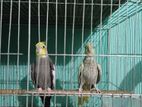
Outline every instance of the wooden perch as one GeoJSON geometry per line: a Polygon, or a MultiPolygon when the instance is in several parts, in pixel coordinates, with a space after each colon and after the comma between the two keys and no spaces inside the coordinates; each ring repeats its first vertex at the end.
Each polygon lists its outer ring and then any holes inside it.
{"type": "Polygon", "coordinates": [[[24,95],[29,94],[27,95],[32,95],[36,96],[40,94],[40,95],[44,95],[49,96],[49,95],[52,96],[72,96],[76,95],[77,97],[78,95],[85,96],[83,95],[87,96],[86,95],[88,96],[93,95],[93,96],[97,95],[102,96],[131,96],[133,95],[140,96],[140,94],[136,94],[130,93],[126,91],[112,90],[101,90],[101,93],[92,92],[88,91],[84,91],[81,93],[78,92],[78,90],[54,90],[50,92],[49,92],[45,90],[39,92],[36,90],[32,90],[26,91],[28,90],[23,90],[7,89],[0,89],[0,94],[3,95],[15,95],[13,94],[20,95],[24,95]]]}

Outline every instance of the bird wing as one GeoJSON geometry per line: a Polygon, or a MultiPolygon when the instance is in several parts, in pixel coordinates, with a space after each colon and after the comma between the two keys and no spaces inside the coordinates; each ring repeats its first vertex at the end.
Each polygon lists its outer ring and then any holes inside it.
{"type": "MultiPolygon", "coordinates": [[[[89,100],[89,96],[86,95],[81,97],[79,95],[78,100],[78,106],[80,107],[81,106],[82,107],[83,104],[89,100]]],[[[79,85],[81,84],[82,79],[84,79],[82,75],[83,75],[84,68],[84,64],[82,63],[79,68],[79,73],[78,77],[79,85]]],[[[88,86],[89,85],[85,83],[82,88],[83,88],[84,91],[88,91],[89,90],[88,86]]]]}
{"type": "Polygon", "coordinates": [[[51,59],[49,59],[50,66],[50,70],[51,82],[52,82],[51,85],[52,83],[51,88],[53,89],[54,88],[56,83],[54,82],[56,82],[55,75],[55,65],[53,64],[51,59]]]}
{"type": "Polygon", "coordinates": [[[79,73],[78,77],[79,85],[81,82],[81,78],[82,80],[81,76],[83,72],[84,66],[84,64],[82,63],[79,68],[79,73]]]}
{"type": "Polygon", "coordinates": [[[102,73],[102,69],[100,64],[97,64],[98,75],[97,78],[97,83],[99,83],[101,78],[102,73]]]}
{"type": "Polygon", "coordinates": [[[56,83],[54,82],[56,82],[55,75],[55,65],[53,65],[54,70],[53,68],[52,70],[53,80],[53,86],[54,88],[56,83]]]}
{"type": "Polygon", "coordinates": [[[31,66],[31,78],[35,86],[36,82],[35,71],[35,66],[34,62],[31,66]]]}

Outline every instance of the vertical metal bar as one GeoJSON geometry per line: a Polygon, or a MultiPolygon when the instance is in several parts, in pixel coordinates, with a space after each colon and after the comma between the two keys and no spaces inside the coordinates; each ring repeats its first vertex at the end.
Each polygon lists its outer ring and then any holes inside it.
{"type": "Polygon", "coordinates": [[[113,4],[113,0],[111,0],[111,3],[110,14],[111,17],[109,18],[112,18],[111,14],[112,15],[113,4]]]}
{"type": "MultiPolygon", "coordinates": [[[[5,74],[6,70],[6,68],[3,64],[3,69],[4,75],[3,76],[3,80],[6,81],[6,72],[5,74]]],[[[6,82],[3,86],[3,89],[6,89],[6,82]]]]}
{"type": "MultiPolygon", "coordinates": [[[[1,5],[0,10],[1,8],[0,19],[0,54],[1,52],[1,48],[2,42],[1,44],[2,40],[2,22],[3,8],[3,0],[1,0],[1,5]]],[[[4,77],[4,72],[3,67],[1,66],[0,67],[0,71],[3,72],[3,75],[2,76],[4,77]]],[[[1,95],[1,102],[3,102],[3,97],[1,95]]],[[[0,65],[1,65],[1,54],[0,56],[0,65]]],[[[0,88],[4,89],[4,85],[0,85],[3,86],[0,88]]],[[[3,104],[2,103],[2,105],[3,105],[3,104]]],[[[3,79],[4,79],[4,78],[3,78],[3,79]]]]}
{"type": "MultiPolygon", "coordinates": [[[[28,56],[27,69],[28,67],[27,74],[27,85],[26,83],[27,87],[27,90],[29,90],[29,80],[30,66],[30,51],[31,37],[30,39],[31,35],[31,0],[29,0],[28,7],[29,7],[28,14],[28,56]]],[[[26,100],[26,107],[28,107],[28,100],[29,100],[27,95],[26,100]]]]}
{"type": "Polygon", "coordinates": [[[140,107],[142,107],[142,95],[139,96],[140,102],[140,107]]]}
{"type": "MultiPolygon", "coordinates": [[[[135,23],[134,28],[134,48],[133,46],[134,50],[134,55],[140,52],[136,52],[139,50],[136,50],[136,43],[140,44],[139,43],[139,41],[137,41],[137,37],[135,37],[135,35],[138,36],[138,33],[136,32],[139,32],[138,23],[139,19],[138,15],[139,17],[138,8],[139,3],[138,5],[139,1],[137,1],[136,4],[137,5],[136,8],[136,19],[134,25],[135,23]]],[[[138,71],[135,65],[136,65],[136,64],[139,59],[137,57],[137,60],[135,56],[134,61],[134,71],[137,72],[138,72],[138,71]]],[[[135,84],[136,82],[135,83],[136,79],[140,79],[138,78],[136,78],[133,74],[133,79],[135,84]]],[[[138,91],[137,93],[139,93],[139,88],[138,91]]],[[[139,47],[138,45],[137,48],[139,47]]]]}
{"type": "MultiPolygon", "coordinates": [[[[57,45],[58,41],[57,42],[58,39],[57,35],[58,36],[57,32],[58,30],[58,0],[56,0],[56,19],[55,32],[55,54],[57,54],[57,45]]],[[[56,94],[54,97],[54,107],[56,107],[56,94]]],[[[57,64],[57,55],[55,57],[55,65],[58,65],[57,64]]],[[[56,90],[56,86],[55,84],[55,88],[56,90]]],[[[56,66],[55,67],[56,70],[56,66]]],[[[56,78],[56,75],[55,76],[56,78]]]]}
{"type": "MultiPolygon", "coordinates": [[[[107,80],[108,78],[107,85],[108,85],[107,90],[112,89],[109,87],[111,87],[109,83],[110,80],[111,82],[111,68],[112,70],[111,66],[111,62],[112,64],[111,59],[112,61],[111,57],[107,57],[108,59],[108,64],[107,68],[108,66],[107,71],[108,69],[108,73],[107,80]]],[[[112,29],[108,30],[108,38],[107,43],[108,41],[107,46],[108,44],[107,48],[108,46],[108,52],[107,50],[108,54],[111,54],[111,49],[110,40],[111,34],[111,30],[112,29]]]]}
{"type": "Polygon", "coordinates": [[[94,39],[93,30],[94,30],[93,26],[94,28],[93,23],[94,15],[93,17],[94,13],[93,15],[94,9],[94,4],[95,6],[94,0],[91,0],[90,4],[91,3],[90,7],[91,5],[90,9],[91,7],[91,17],[90,24],[91,22],[90,27],[90,35],[91,35],[90,39],[94,46],[95,43],[93,37],[94,39]]]}
{"type": "Polygon", "coordinates": [[[91,0],[91,37],[93,33],[93,15],[94,5],[93,1],[95,0],[91,0]]]}
{"type": "MultiPolygon", "coordinates": [[[[128,53],[131,53],[131,44],[130,43],[132,43],[132,25],[134,24],[132,22],[130,17],[128,22],[128,29],[130,29],[130,35],[129,36],[127,36],[127,39],[129,39],[129,43],[130,45],[127,46],[127,51],[128,53]],[[130,39],[129,38],[130,38],[130,39]]],[[[132,65],[131,65],[131,58],[129,59],[129,65],[128,66],[130,68],[132,65]]],[[[127,6],[128,6],[128,8],[129,8],[129,0],[127,0],[127,6]]],[[[127,13],[129,18],[129,9],[127,9],[127,13]]],[[[128,86],[129,85],[129,82],[126,83],[126,86],[128,86]]],[[[131,86],[132,86],[132,84],[129,87],[132,88],[131,86]]],[[[129,76],[132,78],[132,75],[129,76]]],[[[131,101],[131,98],[129,99],[131,101]]],[[[128,32],[126,31],[126,33],[128,32]]],[[[127,73],[129,72],[127,71],[127,73]]],[[[132,80],[131,81],[132,82],[132,80]]],[[[126,88],[127,88],[127,87],[126,88]]]]}
{"type": "MultiPolygon", "coordinates": [[[[58,38],[57,35],[58,37],[58,0],[56,0],[56,19],[55,32],[55,54],[57,54],[57,45],[58,41],[57,42],[58,38]]],[[[57,63],[57,55],[55,57],[55,66],[57,63]]]]}
{"type": "Polygon", "coordinates": [[[112,107],[115,107],[113,99],[115,98],[113,97],[115,96],[111,95],[112,101],[112,107]]]}
{"type": "MultiPolygon", "coordinates": [[[[130,49],[129,51],[130,51],[130,54],[132,54],[133,50],[132,48],[133,48],[133,28],[135,28],[133,27],[134,26],[134,24],[131,18],[130,18],[130,31],[131,33],[130,33],[130,43],[131,43],[130,47],[128,49],[130,49]]],[[[133,74],[131,74],[131,78],[132,78],[132,80],[131,80],[132,83],[130,87],[131,90],[133,87],[132,86],[133,86],[133,74]]],[[[131,67],[133,63],[132,62],[133,62],[133,58],[130,58],[130,66],[129,67],[131,67]]],[[[131,105],[131,107],[132,107],[132,96],[130,96],[130,102],[131,104],[130,105],[131,105]]],[[[129,84],[127,84],[127,87],[129,84]]],[[[130,83],[128,82],[128,83],[130,83]]]]}
{"type": "Polygon", "coordinates": [[[56,94],[54,94],[54,105],[52,106],[56,107],[56,94]]]}
{"type": "Polygon", "coordinates": [[[7,76],[6,74],[7,78],[7,89],[9,85],[9,79],[10,79],[9,75],[10,77],[9,73],[9,69],[10,57],[9,52],[10,54],[10,48],[11,34],[11,30],[12,16],[12,7],[13,5],[12,0],[10,2],[10,12],[9,16],[10,14],[9,25],[9,30],[8,39],[8,43],[7,54],[8,52],[7,59],[7,76]]]}
{"type": "Polygon", "coordinates": [[[17,46],[17,87],[18,89],[19,82],[18,81],[20,80],[19,75],[19,60],[20,46],[20,0],[18,2],[18,33],[17,46]]]}
{"type": "MultiPolygon", "coordinates": [[[[111,82],[111,68],[112,58],[110,57],[108,58],[107,56],[108,60],[108,67],[107,65],[108,69],[107,67],[108,73],[108,77],[107,75],[108,81],[107,85],[108,83],[108,91],[110,89],[109,82],[110,80],[111,82]]],[[[111,36],[112,32],[111,34],[111,29],[109,29],[108,32],[108,38],[107,43],[108,41],[107,46],[108,44],[107,48],[108,46],[108,52],[107,50],[108,54],[111,54],[111,46],[110,42],[112,42],[110,40],[111,36]]],[[[110,7],[111,5],[110,12],[110,21],[112,18],[112,12],[113,0],[111,0],[111,4],[110,7]]],[[[111,22],[110,25],[111,27],[111,22]]]]}
{"type": "Polygon", "coordinates": [[[32,96],[31,101],[31,107],[33,107],[33,105],[34,101],[33,103],[34,98],[34,94],[32,94],[31,98],[32,96]]]}
{"type": "Polygon", "coordinates": [[[48,27],[49,15],[49,0],[47,0],[47,11],[46,24],[46,44],[48,47],[48,27]]]}
{"type": "MultiPolygon", "coordinates": [[[[127,18],[126,25],[124,33],[125,38],[124,36],[125,40],[125,45],[124,50],[126,54],[128,53],[127,42],[128,42],[127,39],[128,39],[127,36],[127,31],[129,23],[128,14],[128,0],[127,0],[126,7],[126,16],[127,18]]],[[[126,68],[129,58],[124,58],[124,75],[123,75],[124,77],[127,73],[127,69],[128,71],[127,66],[126,68]]],[[[125,86],[124,89],[126,88],[127,84],[127,82],[125,82],[124,85],[125,86]]]]}
{"type": "Polygon", "coordinates": [[[104,99],[103,95],[100,96],[101,102],[101,107],[103,107],[105,105],[103,101],[104,99]]]}
{"type": "MultiPolygon", "coordinates": [[[[140,37],[139,42],[139,48],[141,54],[142,52],[141,48],[142,44],[142,36],[138,36],[140,37]]],[[[141,21],[140,21],[139,25],[140,35],[142,35],[142,29],[141,31],[142,28],[141,24],[142,26],[142,21],[141,21]]],[[[142,15],[142,13],[141,11],[139,20],[141,20],[142,15]]],[[[142,93],[142,87],[140,87],[140,93],[142,93]]],[[[139,107],[142,107],[142,95],[141,98],[141,106],[139,107]]],[[[141,56],[140,61],[142,61],[142,57],[141,56]]],[[[141,69],[142,68],[138,69],[141,70],[141,69]]],[[[140,74],[141,74],[141,73],[140,72],[140,74]]]]}
{"type": "MultiPolygon", "coordinates": [[[[132,45],[132,28],[133,22],[132,24],[131,18],[129,22],[130,32],[130,42],[132,45]]],[[[131,54],[132,49],[131,45],[127,47],[129,48],[128,49],[131,54]]],[[[131,61],[132,63],[132,58],[130,58],[130,66],[129,67],[133,66],[132,65],[131,61]]],[[[132,85],[134,84],[131,84],[130,87],[132,90],[132,85]]],[[[132,79],[132,74],[131,77],[132,79]]],[[[127,85],[129,85],[128,83],[127,85]]],[[[131,81],[132,83],[132,80],[131,81]]]]}
{"type": "Polygon", "coordinates": [[[83,17],[82,22],[82,41],[81,39],[82,43],[82,55],[83,53],[83,49],[84,37],[84,26],[85,14],[85,1],[87,0],[83,0],[83,12],[82,19],[83,17]]]}
{"type": "Polygon", "coordinates": [[[133,103],[131,102],[133,102],[132,95],[130,95],[130,99],[131,103],[130,101],[130,107],[133,107],[133,103]]]}
{"type": "MultiPolygon", "coordinates": [[[[65,13],[64,18],[65,16],[64,23],[64,53],[65,55],[66,53],[66,27],[67,13],[67,0],[65,0],[65,13]]],[[[63,70],[62,74],[63,78],[62,76],[63,80],[64,82],[66,80],[66,73],[67,75],[65,66],[66,64],[66,56],[64,55],[63,58],[63,70]]],[[[65,85],[63,81],[63,91],[65,86],[65,85]]],[[[70,78],[71,78],[71,77],[70,76],[70,78]]]]}
{"type": "Polygon", "coordinates": [[[38,0],[38,41],[41,41],[40,34],[40,0],[38,0]]]}
{"type": "MultiPolygon", "coordinates": [[[[119,73],[118,74],[118,70],[120,70],[121,66],[120,67],[121,56],[116,62],[116,85],[120,84],[119,83],[120,77],[121,77],[119,73]]],[[[117,54],[119,54],[120,50],[119,43],[120,45],[119,41],[120,37],[119,39],[119,34],[117,33],[116,37],[117,47],[117,54]]],[[[119,1],[118,14],[118,19],[120,19],[121,15],[120,17],[120,4],[121,4],[120,0],[119,1]]],[[[118,23],[118,27],[117,32],[121,32],[120,31],[120,27],[119,20],[118,21],[117,25],[118,23]]]]}
{"type": "MultiPolygon", "coordinates": [[[[107,57],[107,62],[108,60],[107,64],[106,68],[107,67],[106,75],[107,81],[107,87],[108,85],[107,90],[109,90],[110,86],[109,85],[109,81],[112,81],[110,79],[111,75],[110,77],[111,71],[111,57],[107,57]]],[[[108,33],[107,42],[107,54],[111,54],[111,51],[110,46],[111,48],[110,42],[111,32],[110,34],[111,29],[109,29],[107,35],[108,33]]]]}
{"type": "MultiPolygon", "coordinates": [[[[71,55],[72,53],[71,57],[72,55],[71,60],[71,72],[74,72],[74,55],[73,57],[74,51],[74,37],[75,33],[74,35],[75,31],[75,16],[76,10],[75,12],[76,8],[76,0],[74,0],[73,14],[73,18],[72,31],[72,46],[71,55]]],[[[72,89],[72,86],[71,87],[72,89]]]]}
{"type": "MultiPolygon", "coordinates": [[[[3,100],[2,98],[3,102],[2,106],[3,105],[6,106],[6,100],[5,102],[6,96],[3,96],[3,100]]],[[[6,72],[6,69],[5,68],[7,67],[3,66],[3,72],[6,72]]],[[[6,73],[4,73],[4,81],[7,81],[5,80],[6,76],[6,73]]],[[[3,89],[6,89],[6,85],[5,83],[3,89]]]]}
{"type": "MultiPolygon", "coordinates": [[[[139,42],[138,43],[139,47],[138,45],[139,49],[139,53],[141,53],[140,49],[141,50],[140,48],[142,45],[140,45],[141,36],[140,38],[139,36],[138,40],[139,42]]],[[[139,26],[141,26],[140,22],[138,28],[139,30],[139,35],[141,35],[141,27],[139,26]]],[[[140,12],[139,14],[138,21],[139,23],[141,19],[140,16],[140,12]]],[[[137,93],[141,93],[142,91],[141,92],[141,87],[139,87],[139,92],[137,93]]],[[[140,71],[140,69],[141,71],[140,66],[138,70],[140,71]]],[[[139,61],[141,61],[141,58],[139,58],[139,61]]],[[[140,73],[139,72],[139,74],[140,74],[140,73]]]]}
{"type": "Polygon", "coordinates": [[[68,107],[68,93],[66,96],[66,107],[68,107]]]}
{"type": "Polygon", "coordinates": [[[44,96],[43,101],[43,106],[41,107],[44,107],[45,103],[45,97],[46,97],[44,93],[44,95],[43,98],[44,96]]]}
{"type": "MultiPolygon", "coordinates": [[[[13,4],[12,0],[10,2],[10,15],[9,13],[10,17],[9,22],[9,28],[8,39],[8,43],[7,54],[8,52],[7,59],[7,69],[6,74],[7,72],[6,77],[7,81],[6,79],[7,89],[11,87],[9,87],[10,78],[10,74],[9,76],[10,72],[9,73],[10,69],[10,65],[9,67],[10,61],[10,54],[9,56],[10,51],[11,37],[11,28],[12,24],[11,26],[12,22],[12,12],[13,4]]],[[[11,102],[11,101],[10,100],[10,102],[11,102]]],[[[8,102],[7,101],[7,103],[8,103],[8,102]]]]}
{"type": "MultiPolygon", "coordinates": [[[[2,39],[2,20],[3,16],[2,18],[3,14],[3,0],[1,0],[1,8],[0,21],[0,54],[2,50],[1,51],[2,39]]],[[[1,54],[0,56],[0,66],[1,64],[1,54]]]]}
{"type": "Polygon", "coordinates": [[[76,98],[75,94],[72,96],[73,100],[73,106],[76,107],[75,104],[76,104],[75,100],[76,102],[76,98]]]}
{"type": "MultiPolygon", "coordinates": [[[[75,107],[79,107],[78,106],[77,100],[76,99],[76,101],[75,106],[75,107]]],[[[78,97],[78,95],[75,95],[75,98],[77,99],[78,97]]]]}
{"type": "MultiPolygon", "coordinates": [[[[132,29],[132,50],[131,54],[134,54],[135,48],[134,50],[135,44],[135,29],[136,17],[134,17],[134,21],[132,18],[132,24],[133,22],[132,29]]],[[[135,68],[134,65],[135,67],[135,58],[136,57],[132,58],[132,65],[134,68],[134,70],[135,72],[135,68]]],[[[132,89],[134,85],[134,73],[132,73],[132,89]]],[[[133,100],[132,97],[131,99],[133,100]]],[[[134,90],[133,89],[133,91],[134,91],[134,90]]],[[[133,101],[132,102],[133,104],[133,101]]]]}
{"type": "MultiPolygon", "coordinates": [[[[14,88],[15,82],[11,82],[13,81],[14,73],[16,71],[13,71],[17,69],[15,69],[15,65],[14,65],[10,67],[11,71],[13,72],[10,79],[11,85],[12,85],[11,88],[12,90],[14,88]]],[[[14,106],[14,102],[13,104],[14,100],[14,93],[11,97],[12,100],[10,102],[10,106],[14,106]]]]}
{"type": "MultiPolygon", "coordinates": [[[[100,50],[101,48],[102,50],[101,46],[102,48],[102,39],[101,41],[102,33],[102,23],[103,11],[103,0],[101,0],[101,4],[100,17],[100,34],[99,38],[100,44],[99,43],[100,46],[100,50]]],[[[101,53],[101,49],[100,51],[100,55],[101,53]]]]}
{"type": "Polygon", "coordinates": [[[120,102],[121,102],[120,107],[123,107],[123,99],[124,99],[123,95],[120,95],[120,99],[121,97],[120,102]]]}

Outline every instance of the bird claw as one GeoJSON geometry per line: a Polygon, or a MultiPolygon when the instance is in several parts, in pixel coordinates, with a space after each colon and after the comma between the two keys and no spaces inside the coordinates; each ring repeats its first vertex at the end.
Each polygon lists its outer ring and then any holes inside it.
{"type": "Polygon", "coordinates": [[[96,91],[97,93],[101,93],[101,92],[98,88],[96,91]]]}
{"type": "Polygon", "coordinates": [[[38,91],[41,92],[42,90],[42,88],[38,88],[38,91]]]}
{"type": "Polygon", "coordinates": [[[48,88],[47,91],[50,92],[52,91],[51,88],[48,88]]]}
{"type": "Polygon", "coordinates": [[[79,93],[83,92],[82,91],[81,87],[80,89],[79,87],[79,93]]]}
{"type": "Polygon", "coordinates": [[[98,89],[94,88],[90,90],[91,92],[95,91],[96,93],[100,93],[102,92],[98,89]]]}
{"type": "Polygon", "coordinates": [[[48,95],[50,95],[52,93],[52,89],[51,88],[47,88],[48,95]]]}
{"type": "MultiPolygon", "coordinates": [[[[78,91],[79,91],[80,94],[82,91],[82,89],[80,87],[78,91]]],[[[77,95],[80,97],[81,97],[81,94],[77,95]]]]}

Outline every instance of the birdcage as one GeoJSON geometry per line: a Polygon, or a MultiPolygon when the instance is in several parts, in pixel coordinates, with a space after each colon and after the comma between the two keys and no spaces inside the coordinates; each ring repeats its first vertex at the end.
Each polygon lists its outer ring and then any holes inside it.
{"type": "Polygon", "coordinates": [[[39,96],[41,95],[46,96],[52,96],[50,107],[142,107],[142,30],[142,0],[1,0],[0,3],[0,107],[44,107],[39,96]],[[50,94],[46,90],[39,92],[35,88],[31,79],[31,65],[35,58],[35,44],[40,41],[44,41],[47,45],[49,55],[55,64],[56,78],[56,84],[54,89],[50,94]],[[88,43],[92,43],[95,50],[94,59],[101,65],[102,71],[101,81],[97,85],[101,92],[102,93],[90,92],[90,91],[78,93],[78,77],[79,67],[85,57],[84,50],[84,46],[88,43]],[[79,105],[79,97],[83,101],[83,96],[87,96],[90,98],[85,102],[84,102],[79,105]]]}

